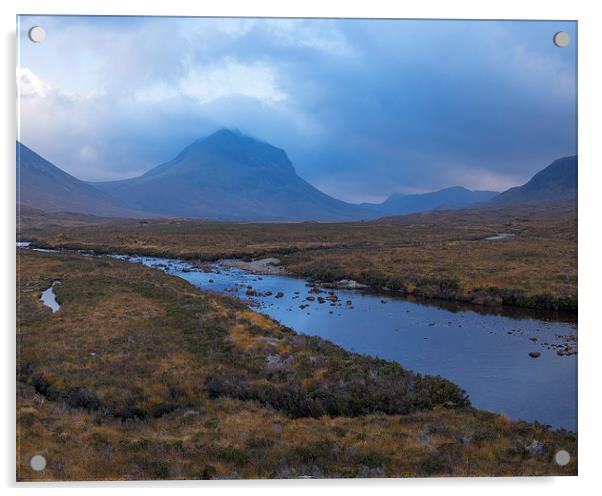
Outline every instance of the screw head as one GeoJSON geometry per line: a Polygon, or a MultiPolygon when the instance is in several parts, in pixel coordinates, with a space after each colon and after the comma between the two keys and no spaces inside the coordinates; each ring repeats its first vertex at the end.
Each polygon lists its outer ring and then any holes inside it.
{"type": "Polygon", "coordinates": [[[29,30],[28,35],[31,41],[35,43],[40,43],[44,41],[46,36],[46,32],[45,31],[42,27],[38,26],[34,26],[29,30]]]}
{"type": "Polygon", "coordinates": [[[556,463],[560,466],[564,466],[568,464],[570,461],[570,454],[565,450],[559,450],[555,455],[554,459],[556,463]]]}
{"type": "Polygon", "coordinates": [[[34,455],[30,460],[30,464],[31,468],[35,471],[42,471],[45,469],[46,465],[46,459],[44,456],[40,455],[34,455]]]}
{"type": "Polygon", "coordinates": [[[556,46],[560,48],[564,48],[568,46],[570,43],[570,37],[567,32],[561,31],[554,34],[553,41],[556,46]]]}

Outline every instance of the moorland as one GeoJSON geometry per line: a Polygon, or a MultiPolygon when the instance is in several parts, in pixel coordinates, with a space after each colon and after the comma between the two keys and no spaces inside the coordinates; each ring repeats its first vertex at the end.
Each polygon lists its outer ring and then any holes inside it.
{"type": "MultiPolygon", "coordinates": [[[[66,253],[46,253],[18,250],[17,320],[17,480],[201,479],[212,478],[538,475],[577,474],[576,434],[535,423],[512,421],[505,416],[474,409],[462,389],[444,378],[417,374],[394,363],[351,353],[319,338],[301,335],[251,310],[235,298],[201,291],[182,280],[146,267],[105,257],[88,257],[66,253]],[[54,282],[60,311],[54,312],[42,304],[38,295],[54,282]],[[44,454],[49,464],[43,473],[31,471],[28,462],[31,454],[44,454]],[[566,449],[573,457],[563,468],[552,461],[557,449],[566,449]]],[[[80,227],[82,234],[94,230],[80,227]]],[[[102,222],[96,228],[108,229],[102,222]]]]}
{"type": "Polygon", "coordinates": [[[41,247],[179,258],[200,263],[233,258],[248,260],[275,256],[292,275],[330,283],[349,278],[377,290],[388,290],[400,295],[451,300],[487,305],[508,305],[555,310],[577,311],[577,210],[575,201],[550,203],[426,212],[405,216],[390,217],[368,222],[231,223],[178,218],[160,219],[111,219],[79,214],[50,214],[28,207],[21,207],[17,236],[41,247]],[[500,239],[486,239],[501,233],[511,236],[500,239]]]}

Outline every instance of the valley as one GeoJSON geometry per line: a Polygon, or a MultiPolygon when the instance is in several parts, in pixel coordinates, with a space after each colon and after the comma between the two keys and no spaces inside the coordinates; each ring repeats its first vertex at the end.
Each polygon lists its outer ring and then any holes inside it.
{"type": "Polygon", "coordinates": [[[245,479],[318,479],[519,477],[529,491],[555,482],[526,477],[580,476],[578,436],[591,437],[579,400],[579,367],[590,373],[588,328],[579,347],[579,303],[577,75],[578,22],[559,20],[218,17],[199,16],[73,15],[17,15],[11,46],[16,47],[16,189],[16,297],[15,362],[7,361],[15,388],[15,477],[8,483],[51,483],[60,487],[84,482],[163,481],[160,486],[210,487],[198,480],[238,480],[227,485],[243,488],[245,479]]]}
{"type": "Polygon", "coordinates": [[[574,202],[427,212],[363,222],[240,223],[180,218],[110,218],[77,213],[49,213],[20,204],[18,211],[17,368],[18,480],[76,480],[514,475],[576,474],[576,393],[577,223],[574,202]],[[183,260],[181,267],[164,259],[156,269],[107,256],[120,253],[127,259],[138,256],[183,260]],[[30,471],[27,464],[32,453],[42,453],[50,461],[44,475],[30,471]],[[570,451],[571,463],[559,467],[552,459],[559,448],[570,451]],[[56,306],[49,308],[40,296],[51,288],[56,306]],[[329,290],[337,295],[339,306],[325,305],[329,290]],[[340,288],[366,286],[367,295],[340,288]],[[257,272],[242,275],[240,266],[257,272]],[[232,292],[236,282],[247,287],[232,292]]]}
{"type": "Polygon", "coordinates": [[[351,279],[375,289],[403,295],[472,303],[488,306],[508,305],[575,312],[577,308],[577,210],[573,201],[551,204],[421,213],[403,217],[384,218],[374,222],[326,223],[220,223],[187,219],[111,219],[68,214],[48,214],[26,207],[22,207],[17,235],[20,239],[32,241],[39,247],[91,250],[97,253],[118,253],[176,258],[200,263],[232,258],[250,259],[270,257],[278,257],[284,268],[296,276],[330,283],[345,279],[351,279]],[[514,234],[501,240],[485,239],[499,233],[514,234]]]}

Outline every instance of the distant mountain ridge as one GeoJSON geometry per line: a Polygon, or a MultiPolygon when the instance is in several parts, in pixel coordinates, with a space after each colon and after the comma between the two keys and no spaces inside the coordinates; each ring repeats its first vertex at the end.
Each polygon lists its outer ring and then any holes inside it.
{"type": "Polygon", "coordinates": [[[492,191],[474,191],[458,186],[422,194],[393,194],[380,204],[352,204],[330,197],[299,177],[284,150],[238,132],[222,129],[187,146],[172,160],[155,167],[138,177],[118,181],[86,183],[63,171],[21,143],[17,142],[17,160],[18,202],[50,212],[69,212],[118,217],[170,216],[235,221],[335,221],[368,220],[382,217],[399,216],[428,211],[535,203],[577,198],[577,156],[566,157],[556,161],[538,173],[527,183],[499,194],[492,191]]]}
{"type": "Polygon", "coordinates": [[[456,186],[429,193],[404,195],[399,193],[395,193],[391,195],[381,204],[363,204],[364,206],[378,212],[383,215],[402,215],[420,212],[430,210],[448,210],[464,208],[486,202],[499,194],[493,191],[472,191],[463,187],[456,186]]]}

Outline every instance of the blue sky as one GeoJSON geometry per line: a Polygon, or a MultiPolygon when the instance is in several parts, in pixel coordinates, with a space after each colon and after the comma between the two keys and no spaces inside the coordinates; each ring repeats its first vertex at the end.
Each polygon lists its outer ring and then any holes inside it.
{"type": "Polygon", "coordinates": [[[415,193],[461,184],[472,189],[500,190],[522,183],[554,159],[576,153],[576,26],[575,22],[509,21],[323,20],[25,16],[20,18],[18,77],[21,141],[65,170],[84,180],[110,180],[135,176],[171,158],[191,142],[222,127],[235,128],[286,150],[299,175],[324,191],[347,202],[378,201],[394,192],[415,193]],[[26,32],[33,25],[42,25],[48,34],[43,44],[30,43],[26,32]],[[553,33],[567,30],[574,43],[561,50],[552,43],[553,33]]]}

